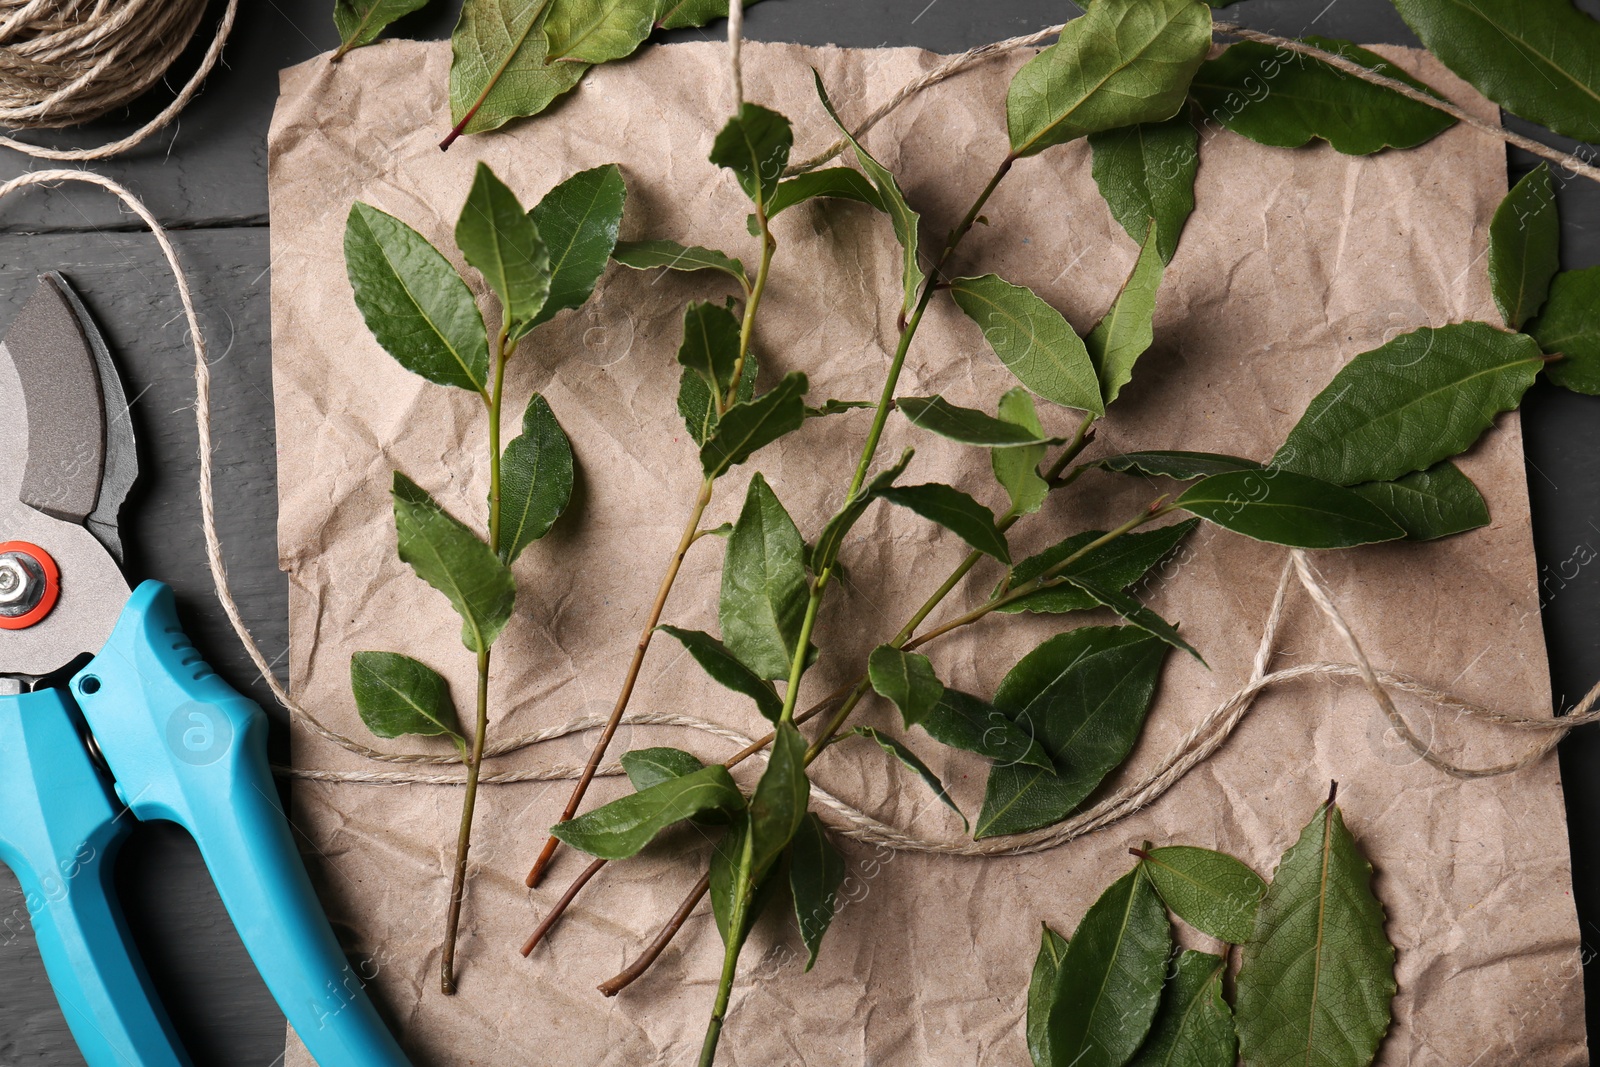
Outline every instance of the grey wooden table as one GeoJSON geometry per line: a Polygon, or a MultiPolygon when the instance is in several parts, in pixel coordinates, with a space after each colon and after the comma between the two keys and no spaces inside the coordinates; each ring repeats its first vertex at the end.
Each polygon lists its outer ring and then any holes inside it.
{"type": "MultiPolygon", "coordinates": [[[[225,60],[178,125],[124,159],[96,166],[136,190],[170,228],[193,279],[212,348],[221,533],[236,596],[267,653],[282,660],[286,646],[286,581],[276,566],[276,473],[269,341],[269,259],[265,137],[276,94],[276,71],[334,46],[329,0],[245,0],[225,60]]],[[[265,705],[282,722],[214,602],[200,538],[191,358],[170,277],[154,242],[111,198],[81,185],[27,192],[0,206],[0,324],[8,323],[42,270],[61,269],[76,283],[123,364],[141,443],[142,483],[128,511],[131,569],[174,585],[191,634],[217,669],[265,705]]],[[[197,1066],[266,1067],[282,1058],[284,1022],[239,942],[190,841],[171,825],[143,826],[119,863],[117,881],[138,943],[197,1066]]],[[[1600,568],[1579,566],[1600,552],[1600,402],[1540,385],[1524,403],[1527,458],[1546,629],[1558,705],[1576,699],[1600,673],[1600,568]]],[[[909,44],[949,52],[1034,29],[1072,14],[1071,6],[1047,0],[769,0],[750,10],[745,30],[751,38],[864,47],[909,44]]],[[[26,927],[0,935],[0,1067],[81,1064],[26,927]]],[[[1571,737],[1561,748],[1578,900],[1586,946],[1600,941],[1600,732],[1571,737]]],[[[1416,43],[1386,0],[1245,0],[1227,15],[1252,27],[1292,35],[1314,32],[1366,41],[1416,43]]],[[[1600,264],[1600,187],[1575,181],[1561,190],[1565,267],[1600,264]]],[[[171,98],[160,90],[122,116],[44,138],[55,144],[93,144],[131,130],[171,98]]],[[[458,3],[435,0],[432,8],[398,25],[401,36],[447,36],[458,3]]],[[[0,915],[27,916],[15,880],[0,867],[0,915]]],[[[7,153],[0,157],[0,178],[43,165],[7,153]]],[[[179,62],[170,80],[179,85],[198,62],[199,45],[179,62]]],[[[1600,972],[1591,970],[1591,1007],[1599,1007],[1600,972]]],[[[1526,171],[1530,160],[1512,154],[1513,176],[1526,171]]],[[[1600,0],[1581,0],[1580,6],[1600,16],[1600,0]]]]}

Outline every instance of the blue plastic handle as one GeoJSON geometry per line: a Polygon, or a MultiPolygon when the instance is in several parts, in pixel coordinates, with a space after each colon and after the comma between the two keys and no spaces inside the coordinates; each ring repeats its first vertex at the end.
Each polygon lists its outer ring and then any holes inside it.
{"type": "Polygon", "coordinates": [[[344,956],[307,877],[265,759],[267,722],[258,705],[237,693],[205,664],[179,625],[170,588],[147,581],[135,590],[103,650],[71,681],[71,691],[115,779],[117,794],[140,820],[166,819],[190,831],[245,947],[288,1020],[320,1067],[409,1067],[409,1062],[373,1007],[359,977],[344,956]]]}
{"type": "Polygon", "coordinates": [[[132,819],[118,814],[85,747],[72,706],[61,691],[49,689],[17,696],[0,696],[0,858],[17,876],[24,895],[23,910],[4,918],[5,936],[19,936],[31,924],[47,973],[74,1037],[89,1067],[188,1067],[188,1061],[135,953],[112,886],[116,852],[132,827],[132,819]]]}

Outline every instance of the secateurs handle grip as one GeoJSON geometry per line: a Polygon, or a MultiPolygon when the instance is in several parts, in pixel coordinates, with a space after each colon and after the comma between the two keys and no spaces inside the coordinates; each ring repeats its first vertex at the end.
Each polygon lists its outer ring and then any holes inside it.
{"type": "Polygon", "coordinates": [[[258,706],[235,691],[203,662],[177,621],[172,591],[161,583],[145,582],[134,591],[103,650],[71,681],[71,691],[100,747],[122,799],[140,820],[168,819],[191,832],[233,923],[267,985],[304,1044],[322,1067],[408,1067],[408,1060],[377,1013],[334,936],[306,874],[265,759],[267,720],[258,706]]]}
{"type": "Polygon", "coordinates": [[[16,874],[25,899],[19,911],[3,920],[8,935],[32,926],[43,963],[73,1036],[89,1067],[190,1067],[133,946],[112,886],[116,851],[131,829],[132,817],[120,817],[83,742],[73,705],[58,689],[0,697],[0,859],[16,874]]]}

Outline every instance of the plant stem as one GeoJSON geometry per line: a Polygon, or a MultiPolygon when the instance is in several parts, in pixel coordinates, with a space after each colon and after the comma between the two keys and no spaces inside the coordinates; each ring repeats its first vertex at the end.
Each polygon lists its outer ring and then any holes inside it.
{"type": "MultiPolygon", "coordinates": [[[[713,482],[707,478],[702,480],[699,492],[679,542],[660,584],[652,607],[637,641],[622,688],[600,737],[592,749],[588,760],[559,821],[566,822],[574,817],[616,731],[635,688],[647,652],[671,590],[689,549],[695,541],[701,519],[711,499],[713,482]]],[[[525,880],[529,888],[537,886],[560,841],[553,834],[548,839],[525,880]]]]}
{"type": "MultiPolygon", "coordinates": [[[[697,1067],[712,1067],[731,995],[731,989],[736,973],[738,958],[743,946],[743,939],[736,935],[743,924],[744,907],[736,904],[725,951],[723,964],[712,1014],[709,1021],[697,1067]]],[[[741,895],[748,899],[748,892],[741,895]]]]}
{"type": "MultiPolygon", "coordinates": [[[[467,765],[467,773],[441,960],[441,992],[447,996],[455,994],[454,957],[464,896],[476,797],[488,727],[488,689],[492,649],[487,645],[478,651],[475,729],[467,765]]],[[[508,348],[509,322],[503,322],[495,346],[495,362],[493,388],[485,397],[489,420],[490,482],[488,525],[490,549],[498,555],[500,546],[501,508],[501,419],[505,368],[510,353],[508,348]]]]}
{"type": "MultiPolygon", "coordinates": [[[[666,602],[689,548],[701,537],[700,522],[712,498],[715,480],[704,478],[688,522],[660,585],[650,614],[637,642],[627,675],[607,723],[593,749],[560,820],[564,822],[573,818],[617,730],[634,691],[643,661],[660,620],[666,602]]],[[[755,319],[767,285],[776,243],[770,232],[765,206],[759,202],[755,205],[761,240],[761,256],[755,281],[749,290],[741,323],[739,352],[728,393],[716,398],[719,415],[738,400],[739,386],[752,342],[755,319]]],[[[537,887],[560,842],[552,834],[547,840],[524,882],[530,888],[537,887]]],[[[559,907],[552,916],[559,917],[559,907]]]]}
{"type": "Polygon", "coordinates": [[[683,903],[653,941],[637,959],[616,976],[600,984],[597,988],[607,997],[613,997],[639,977],[650,967],[687,920],[695,907],[709,889],[709,873],[702,876],[683,903]]]}
{"type": "Polygon", "coordinates": [[[525,958],[536,948],[571,903],[586,885],[606,864],[606,860],[597,858],[576,878],[551,911],[530,936],[521,949],[521,953],[525,958]]]}

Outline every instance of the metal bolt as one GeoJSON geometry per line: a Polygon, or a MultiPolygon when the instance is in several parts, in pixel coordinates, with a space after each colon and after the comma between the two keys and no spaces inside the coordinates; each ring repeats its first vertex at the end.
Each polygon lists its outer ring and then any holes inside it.
{"type": "Polygon", "coordinates": [[[18,552],[0,553],[0,616],[16,618],[27,614],[39,604],[44,594],[46,586],[44,571],[37,561],[27,554],[18,552]]]}

